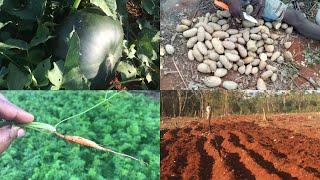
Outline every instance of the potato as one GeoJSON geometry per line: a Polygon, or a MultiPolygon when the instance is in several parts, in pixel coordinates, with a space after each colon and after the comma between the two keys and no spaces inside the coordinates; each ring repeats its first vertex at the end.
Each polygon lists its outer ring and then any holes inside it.
{"type": "Polygon", "coordinates": [[[277,63],[281,64],[284,63],[284,58],[285,57],[281,56],[277,58],[277,63]]]}
{"type": "Polygon", "coordinates": [[[264,41],[263,40],[259,40],[259,42],[258,40],[256,44],[257,48],[263,47],[262,46],[264,45],[264,41]]]}
{"type": "Polygon", "coordinates": [[[205,23],[204,22],[203,26],[206,32],[211,33],[209,34],[213,33],[214,30],[213,27],[205,23]]]}
{"type": "Polygon", "coordinates": [[[267,90],[266,84],[263,79],[259,78],[257,82],[257,90],[263,91],[267,90]]]}
{"type": "Polygon", "coordinates": [[[183,32],[183,35],[185,38],[189,38],[195,36],[197,34],[198,30],[197,28],[194,28],[187,30],[183,32]]]}
{"type": "Polygon", "coordinates": [[[267,61],[268,58],[266,53],[261,53],[259,56],[260,60],[263,61],[267,61]]]}
{"type": "Polygon", "coordinates": [[[243,37],[246,42],[248,42],[250,39],[250,34],[249,30],[247,30],[243,32],[243,37]]]}
{"type": "Polygon", "coordinates": [[[211,23],[211,24],[209,22],[209,25],[211,25],[214,30],[215,31],[221,31],[222,29],[221,25],[220,25],[216,23],[211,23]]]}
{"type": "Polygon", "coordinates": [[[241,66],[245,64],[243,60],[240,59],[236,64],[239,66],[241,66]]]}
{"type": "Polygon", "coordinates": [[[207,40],[205,42],[206,47],[211,50],[212,48],[213,50],[213,47],[211,41],[207,40]]]}
{"type": "Polygon", "coordinates": [[[246,70],[246,66],[244,65],[243,65],[238,68],[238,72],[241,74],[244,74],[246,70]]]}
{"type": "Polygon", "coordinates": [[[229,34],[227,32],[221,31],[215,31],[212,35],[213,39],[214,38],[224,39],[229,37],[229,34]]]}
{"type": "Polygon", "coordinates": [[[228,24],[224,24],[221,28],[222,31],[225,31],[229,29],[230,25],[228,24]]]}
{"type": "Polygon", "coordinates": [[[221,25],[221,26],[228,23],[227,20],[223,19],[220,20],[216,23],[220,25],[221,25]]]}
{"type": "Polygon", "coordinates": [[[182,19],[181,22],[182,24],[187,26],[191,26],[192,22],[190,20],[186,19],[182,19]]]}
{"type": "Polygon", "coordinates": [[[256,58],[257,56],[258,55],[254,52],[248,51],[248,56],[250,56],[256,58]]]}
{"type": "Polygon", "coordinates": [[[222,85],[225,89],[229,90],[233,90],[237,89],[238,85],[236,82],[230,81],[224,81],[222,85]]]}
{"type": "Polygon", "coordinates": [[[254,27],[256,28],[252,28],[250,31],[251,34],[256,34],[260,32],[261,28],[259,27],[254,27]]]}
{"type": "Polygon", "coordinates": [[[247,42],[243,39],[245,38],[239,37],[237,40],[238,43],[242,45],[245,45],[246,43],[247,42]]]}
{"type": "Polygon", "coordinates": [[[274,72],[277,72],[278,69],[276,67],[269,65],[267,65],[266,68],[268,70],[270,70],[274,72]]]}
{"type": "Polygon", "coordinates": [[[227,33],[231,35],[238,34],[240,32],[236,29],[230,29],[226,31],[227,33]]]}
{"type": "Polygon", "coordinates": [[[238,62],[236,61],[240,60],[240,56],[235,54],[229,53],[225,53],[225,55],[228,59],[229,61],[234,62],[238,62]]]}
{"type": "Polygon", "coordinates": [[[255,34],[250,34],[250,38],[253,40],[257,40],[255,41],[260,40],[262,39],[261,35],[255,34]]]}
{"type": "Polygon", "coordinates": [[[285,42],[284,45],[285,48],[288,49],[291,47],[292,43],[293,42],[285,42]]]}
{"type": "Polygon", "coordinates": [[[258,66],[260,63],[260,59],[254,59],[251,64],[253,65],[251,66],[258,66]]]}
{"type": "Polygon", "coordinates": [[[275,49],[273,45],[265,45],[265,48],[266,52],[272,53],[274,50],[275,49]]]}
{"type": "Polygon", "coordinates": [[[198,41],[200,42],[204,41],[205,37],[205,30],[202,26],[198,28],[197,35],[198,41]]]}
{"type": "Polygon", "coordinates": [[[272,45],[274,43],[273,39],[269,38],[265,40],[265,43],[269,45],[272,45]]]}
{"type": "Polygon", "coordinates": [[[233,68],[232,66],[233,71],[237,71],[238,69],[238,65],[237,64],[233,64],[233,68]]]}
{"type": "Polygon", "coordinates": [[[210,69],[209,65],[208,65],[204,63],[200,63],[197,68],[198,71],[202,73],[211,73],[211,69],[210,69]]]}
{"type": "Polygon", "coordinates": [[[211,34],[210,34],[207,32],[205,32],[205,40],[211,40],[212,38],[211,34]]]}
{"type": "Polygon", "coordinates": [[[217,68],[217,69],[214,74],[214,76],[219,77],[224,77],[227,73],[228,72],[227,69],[221,68],[217,68]]]}
{"type": "Polygon", "coordinates": [[[248,53],[245,47],[240,44],[237,44],[237,48],[241,57],[243,58],[247,57],[248,53]]]}
{"type": "Polygon", "coordinates": [[[209,50],[208,53],[208,58],[214,61],[217,61],[219,57],[219,56],[215,51],[211,50],[209,50]]]}
{"type": "Polygon", "coordinates": [[[249,64],[253,62],[254,61],[254,57],[250,56],[246,57],[244,60],[243,58],[244,64],[249,64]]]}
{"type": "Polygon", "coordinates": [[[260,70],[264,70],[266,68],[267,64],[267,62],[265,61],[260,61],[259,68],[260,70]]]}
{"type": "Polygon", "coordinates": [[[174,54],[175,50],[173,46],[169,44],[167,44],[166,46],[165,44],[165,49],[167,53],[167,54],[171,55],[174,54]]]}
{"type": "Polygon", "coordinates": [[[202,62],[208,65],[209,65],[210,68],[212,72],[215,72],[217,68],[217,63],[214,61],[207,59],[202,62]]]}
{"type": "Polygon", "coordinates": [[[203,56],[204,54],[204,56],[208,54],[208,51],[206,45],[202,42],[198,42],[197,45],[198,49],[203,56]]]}
{"type": "Polygon", "coordinates": [[[288,28],[284,31],[288,34],[292,34],[293,30],[293,27],[290,27],[288,28]]]}
{"type": "Polygon", "coordinates": [[[235,37],[228,37],[230,38],[226,38],[225,41],[230,41],[234,43],[235,43],[239,40],[235,37]]]}
{"type": "Polygon", "coordinates": [[[256,54],[260,54],[259,55],[264,52],[264,47],[259,47],[256,52],[258,53],[256,54]]]}
{"type": "Polygon", "coordinates": [[[187,48],[193,48],[193,46],[197,43],[198,39],[196,35],[195,37],[191,37],[187,42],[187,48]]]}
{"type": "Polygon", "coordinates": [[[251,74],[253,74],[253,75],[258,73],[259,70],[258,67],[252,67],[251,74]]]}
{"type": "Polygon", "coordinates": [[[275,82],[276,81],[278,76],[277,75],[275,72],[271,77],[272,82],[275,82]]]}
{"type": "Polygon", "coordinates": [[[224,52],[224,48],[221,41],[217,38],[213,38],[212,40],[212,44],[215,50],[218,54],[223,54],[224,52]]]}
{"type": "Polygon", "coordinates": [[[247,43],[247,50],[252,51],[250,52],[254,52],[257,51],[256,42],[257,41],[249,40],[247,43]]]}
{"type": "Polygon", "coordinates": [[[276,30],[280,29],[281,25],[281,22],[276,22],[278,21],[272,23],[272,24],[275,30],[276,28],[276,30]]]}
{"type": "Polygon", "coordinates": [[[249,63],[246,67],[245,72],[246,75],[249,75],[251,73],[252,69],[252,65],[250,64],[249,63]]]}
{"type": "Polygon", "coordinates": [[[269,78],[273,75],[273,71],[269,70],[266,71],[261,74],[261,78],[264,80],[268,79],[269,78]]]}
{"type": "Polygon", "coordinates": [[[291,52],[290,51],[286,51],[286,53],[285,51],[283,55],[285,60],[289,60],[289,61],[293,60],[293,56],[291,52]]]}
{"type": "Polygon", "coordinates": [[[219,58],[219,60],[224,67],[228,70],[230,70],[232,67],[232,63],[230,63],[226,56],[222,55],[220,55],[219,58]]]}
{"type": "Polygon", "coordinates": [[[255,23],[253,23],[247,20],[246,20],[242,21],[242,23],[243,27],[248,28],[254,27],[255,25],[255,23]]]}
{"type": "Polygon", "coordinates": [[[177,25],[176,30],[178,32],[183,32],[189,29],[189,27],[185,25],[177,25]]]}
{"type": "Polygon", "coordinates": [[[231,50],[235,49],[235,44],[233,42],[229,41],[223,41],[222,44],[223,45],[225,49],[230,49],[231,50]]]}
{"type": "Polygon", "coordinates": [[[278,51],[276,51],[276,53],[275,51],[271,57],[271,61],[274,61],[280,57],[281,53],[278,51]]]}
{"type": "Polygon", "coordinates": [[[193,49],[192,52],[194,57],[197,61],[202,62],[204,58],[203,56],[198,49],[193,49]]]}
{"type": "Polygon", "coordinates": [[[188,59],[193,61],[194,59],[195,61],[195,58],[191,49],[190,51],[189,49],[188,54],[188,59]]]}
{"type": "Polygon", "coordinates": [[[204,83],[207,87],[211,87],[212,88],[217,87],[221,85],[222,81],[220,77],[212,76],[208,76],[210,77],[206,77],[203,82],[204,82],[204,83]]]}

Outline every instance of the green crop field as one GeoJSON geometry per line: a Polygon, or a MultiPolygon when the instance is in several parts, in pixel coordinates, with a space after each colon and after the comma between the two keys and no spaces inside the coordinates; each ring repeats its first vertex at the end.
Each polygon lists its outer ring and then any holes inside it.
{"type": "MultiPolygon", "coordinates": [[[[57,127],[57,131],[63,134],[79,136],[92,140],[103,146],[138,158],[148,163],[148,166],[136,161],[109,153],[67,142],[52,134],[45,133],[28,129],[25,137],[15,140],[11,145],[8,150],[0,155],[0,175],[1,179],[9,180],[36,179],[47,179],[45,180],[57,179],[61,180],[92,179],[96,180],[103,179],[159,179],[160,175],[159,169],[160,165],[159,128],[160,114],[159,101],[152,98],[141,93],[134,92],[133,95],[122,93],[116,96],[104,104],[82,115],[64,122],[57,127]]],[[[63,119],[83,111],[104,100],[106,91],[62,91],[58,92],[20,91],[7,91],[3,93],[10,101],[35,115],[35,121],[42,122],[54,125],[63,119]]],[[[116,91],[108,92],[107,97],[117,92],[116,91]]]]}

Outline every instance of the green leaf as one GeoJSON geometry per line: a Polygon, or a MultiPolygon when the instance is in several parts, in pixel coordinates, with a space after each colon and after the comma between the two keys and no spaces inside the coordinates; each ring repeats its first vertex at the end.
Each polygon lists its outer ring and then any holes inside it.
{"type": "Polygon", "coordinates": [[[35,21],[39,19],[43,16],[47,0],[26,0],[25,3],[19,3],[20,7],[15,7],[17,6],[15,2],[11,0],[6,0],[5,2],[4,0],[3,6],[2,8],[10,14],[18,17],[23,20],[30,20],[35,21]]]}
{"type": "Polygon", "coordinates": [[[136,46],[135,44],[131,44],[131,45],[128,49],[127,45],[127,41],[124,41],[124,50],[123,50],[124,52],[127,56],[127,58],[132,59],[135,57],[136,51],[135,46],[136,46]]]}
{"type": "Polygon", "coordinates": [[[48,80],[48,71],[50,70],[51,66],[50,58],[49,58],[47,59],[46,59],[39,63],[35,69],[34,69],[32,73],[34,76],[37,82],[38,86],[44,86],[48,85],[49,81],[48,80]]]}
{"type": "Polygon", "coordinates": [[[53,65],[54,66],[52,70],[48,71],[48,78],[50,82],[54,85],[54,88],[60,89],[61,86],[63,81],[63,61],[57,61],[59,62],[54,62],[53,65]]]}
{"type": "Polygon", "coordinates": [[[8,39],[5,43],[1,42],[0,43],[0,49],[5,49],[3,50],[10,49],[15,49],[26,50],[28,49],[28,45],[27,42],[17,39],[8,39]]]}
{"type": "Polygon", "coordinates": [[[7,76],[7,81],[8,89],[13,90],[19,90],[23,89],[26,84],[28,81],[28,74],[27,74],[14,65],[15,64],[10,63],[8,67],[9,71],[8,78],[7,76]]]}
{"type": "Polygon", "coordinates": [[[108,16],[111,16],[113,19],[117,19],[116,13],[117,5],[116,0],[90,0],[91,3],[97,6],[102,9],[104,13],[108,16]]]}
{"type": "Polygon", "coordinates": [[[63,78],[63,82],[62,87],[66,89],[72,90],[77,89],[77,90],[88,89],[86,90],[90,89],[90,87],[88,81],[81,72],[79,67],[77,67],[72,69],[67,73],[65,74],[63,78]]]}
{"type": "Polygon", "coordinates": [[[158,4],[155,4],[154,0],[141,0],[141,4],[144,9],[149,13],[147,14],[154,15],[156,11],[156,9],[158,4]]]}
{"type": "Polygon", "coordinates": [[[64,65],[66,73],[68,71],[69,71],[74,68],[79,67],[80,51],[80,40],[78,34],[74,31],[73,30],[71,37],[68,42],[69,46],[68,51],[66,57],[65,63],[64,65]]]}
{"type": "Polygon", "coordinates": [[[29,48],[29,49],[38,45],[44,43],[50,39],[54,37],[55,36],[50,36],[50,32],[48,27],[47,27],[43,24],[39,24],[37,30],[36,34],[31,41],[28,48],[29,48]]]}
{"type": "Polygon", "coordinates": [[[117,71],[121,73],[126,77],[124,78],[129,79],[135,77],[137,75],[137,71],[135,67],[132,65],[122,61],[118,64],[117,71]]]}
{"type": "MultiPolygon", "coordinates": [[[[9,21],[5,23],[0,22],[0,29],[1,29],[5,26],[10,23],[12,23],[12,21],[9,21]]],[[[0,8],[1,6],[1,0],[0,1],[0,8]]]]}

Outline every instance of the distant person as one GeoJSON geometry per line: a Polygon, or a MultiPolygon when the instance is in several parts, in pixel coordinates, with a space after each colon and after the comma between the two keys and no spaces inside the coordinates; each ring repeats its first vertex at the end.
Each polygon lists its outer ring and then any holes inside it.
{"type": "MultiPolygon", "coordinates": [[[[14,121],[18,123],[28,123],[33,121],[34,117],[33,115],[25,111],[9,102],[1,93],[0,96],[0,119],[3,119],[7,121],[14,121]]],[[[7,149],[12,141],[18,137],[20,137],[24,136],[25,132],[22,128],[15,126],[10,125],[6,125],[1,127],[0,128],[0,153],[1,153],[7,149]]]]}
{"type": "Polygon", "coordinates": [[[211,123],[210,120],[211,122],[211,117],[212,113],[211,110],[211,106],[207,106],[206,109],[206,118],[208,122],[209,126],[209,131],[211,134],[211,123]]]}
{"type": "MultiPolygon", "coordinates": [[[[262,18],[266,21],[270,22],[277,21],[282,21],[292,26],[298,32],[302,35],[309,38],[316,40],[320,40],[320,26],[308,20],[304,15],[304,14],[292,8],[288,7],[288,5],[284,3],[280,0],[222,0],[229,6],[229,10],[232,16],[237,18],[244,19],[243,12],[242,8],[250,4],[253,6],[254,10],[251,15],[257,19],[262,18]]],[[[317,18],[316,16],[316,20],[319,19],[318,23],[320,23],[320,11],[317,18]]]]}

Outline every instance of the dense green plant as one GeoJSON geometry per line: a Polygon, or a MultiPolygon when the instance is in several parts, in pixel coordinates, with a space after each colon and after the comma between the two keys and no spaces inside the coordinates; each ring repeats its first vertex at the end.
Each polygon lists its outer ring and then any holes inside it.
{"type": "MultiPolygon", "coordinates": [[[[70,34],[68,53],[65,59],[57,59],[53,56],[55,48],[54,41],[58,25],[62,23],[63,19],[68,15],[75,0],[0,0],[0,89],[89,89],[89,82],[79,70],[79,63],[76,62],[79,55],[79,39],[76,34],[70,34]]],[[[116,67],[116,73],[111,77],[112,81],[108,84],[106,83],[105,88],[153,89],[159,89],[159,41],[160,37],[159,26],[159,0],[82,0],[78,9],[81,9],[93,6],[97,6],[101,8],[105,14],[121,21],[124,32],[123,52],[121,60],[116,67]],[[129,85],[123,88],[121,85],[129,85]],[[136,11],[138,14],[131,13],[136,11]]]]}
{"type": "MultiPolygon", "coordinates": [[[[63,133],[76,135],[88,138],[95,141],[100,144],[118,151],[129,154],[144,160],[149,163],[148,167],[136,161],[73,144],[68,143],[49,134],[31,130],[27,130],[27,135],[23,138],[16,140],[7,151],[0,155],[0,165],[2,168],[0,172],[0,177],[7,179],[12,179],[16,180],[23,179],[133,179],[159,179],[159,161],[160,157],[159,153],[159,103],[143,95],[121,96],[111,100],[110,102],[74,119],[72,119],[58,126],[58,130],[63,133]]],[[[100,91],[56,92],[36,92],[8,91],[4,95],[14,103],[26,109],[35,115],[36,121],[51,124],[57,124],[60,120],[78,113],[92,106],[104,98],[105,93],[100,91]]]]}

